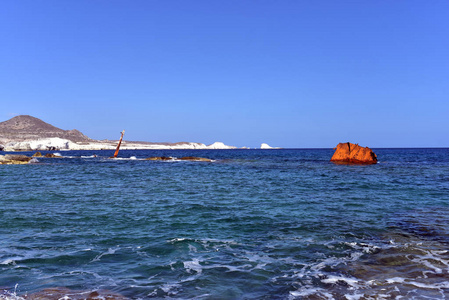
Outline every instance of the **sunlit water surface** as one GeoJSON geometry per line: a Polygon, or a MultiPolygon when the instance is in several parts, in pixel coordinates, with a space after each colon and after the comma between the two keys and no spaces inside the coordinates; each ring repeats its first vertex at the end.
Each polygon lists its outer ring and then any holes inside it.
{"type": "Polygon", "coordinates": [[[0,165],[0,282],[1,298],[19,299],[47,293],[48,298],[85,299],[89,293],[119,299],[177,298],[222,299],[391,299],[401,296],[408,299],[435,299],[449,297],[449,149],[374,149],[379,158],[379,164],[366,166],[338,165],[329,162],[333,149],[273,150],[120,151],[120,160],[109,159],[110,151],[79,151],[61,152],[64,158],[38,158],[39,162],[31,165],[0,165]],[[151,156],[197,156],[211,158],[214,162],[156,161],[142,160],[151,156]]]}

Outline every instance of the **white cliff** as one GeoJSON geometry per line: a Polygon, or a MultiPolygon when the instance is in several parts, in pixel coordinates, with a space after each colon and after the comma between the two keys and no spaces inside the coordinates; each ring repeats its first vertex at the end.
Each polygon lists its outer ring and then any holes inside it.
{"type": "Polygon", "coordinates": [[[67,150],[71,149],[70,144],[74,144],[73,142],[65,139],[59,138],[46,138],[44,139],[32,140],[26,141],[14,142],[12,141],[5,144],[4,151],[6,151],[35,150],[47,150],[54,149],[63,150],[67,150]]]}
{"type": "MultiPolygon", "coordinates": [[[[96,141],[92,140],[91,142],[75,142],[60,138],[46,138],[42,139],[21,141],[19,142],[9,141],[4,147],[3,151],[31,151],[60,150],[114,150],[117,145],[117,141],[96,141]]],[[[237,147],[225,145],[223,142],[216,142],[207,146],[202,143],[196,143],[188,142],[169,144],[165,143],[157,144],[159,143],[130,142],[124,141],[119,149],[126,150],[135,150],[140,149],[153,150],[201,149],[234,149],[237,147]]]]}
{"type": "Polygon", "coordinates": [[[212,144],[207,146],[207,149],[234,149],[237,147],[225,145],[224,143],[220,142],[216,142],[212,144]]]}
{"type": "Polygon", "coordinates": [[[265,143],[262,143],[260,149],[274,149],[272,147],[265,143]]]}
{"type": "Polygon", "coordinates": [[[260,149],[281,149],[278,147],[272,147],[265,143],[262,143],[260,149]]]}

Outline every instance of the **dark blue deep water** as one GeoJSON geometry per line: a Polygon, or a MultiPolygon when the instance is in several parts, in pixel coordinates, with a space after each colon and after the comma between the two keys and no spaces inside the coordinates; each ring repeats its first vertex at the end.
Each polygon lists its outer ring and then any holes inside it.
{"type": "Polygon", "coordinates": [[[64,158],[40,158],[38,163],[27,165],[0,165],[0,281],[1,299],[32,299],[33,295],[48,295],[38,299],[83,299],[90,295],[135,299],[163,298],[198,299],[396,299],[443,299],[449,297],[449,149],[374,149],[380,161],[375,165],[338,165],[331,163],[332,149],[282,149],[278,150],[219,150],[121,151],[119,160],[108,159],[112,151],[77,151],[61,152],[64,158]],[[214,162],[156,161],[141,160],[152,156],[195,156],[211,158],[214,162]]]}

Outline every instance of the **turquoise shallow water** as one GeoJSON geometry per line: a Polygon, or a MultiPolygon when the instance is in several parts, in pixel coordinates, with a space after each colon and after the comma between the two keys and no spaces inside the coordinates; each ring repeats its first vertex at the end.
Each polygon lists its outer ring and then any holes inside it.
{"type": "Polygon", "coordinates": [[[63,159],[41,159],[33,165],[0,165],[0,289],[5,291],[3,297],[24,297],[48,288],[68,288],[72,293],[90,291],[109,292],[133,299],[164,298],[231,299],[361,299],[394,297],[441,299],[449,296],[449,149],[375,149],[380,163],[368,166],[338,165],[329,162],[333,149],[120,151],[120,160],[109,160],[110,151],[79,151],[61,152],[63,159]],[[213,163],[176,161],[163,162],[141,160],[151,156],[198,156],[214,159],[213,163]]]}

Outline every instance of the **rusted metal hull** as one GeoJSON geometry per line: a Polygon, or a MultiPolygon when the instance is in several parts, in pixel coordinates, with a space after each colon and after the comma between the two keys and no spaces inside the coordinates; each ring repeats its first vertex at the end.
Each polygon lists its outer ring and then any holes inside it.
{"type": "Polygon", "coordinates": [[[124,129],[121,133],[121,136],[119,141],[115,152],[113,156],[113,158],[116,158],[118,155],[121,144],[125,131],[124,129]]]}

